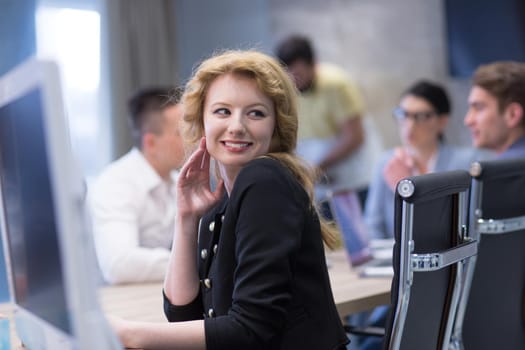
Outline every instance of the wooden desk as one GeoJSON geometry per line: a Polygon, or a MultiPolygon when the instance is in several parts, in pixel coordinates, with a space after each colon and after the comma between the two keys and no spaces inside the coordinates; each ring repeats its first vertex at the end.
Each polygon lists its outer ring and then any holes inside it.
{"type": "MultiPolygon", "coordinates": [[[[390,303],[390,296],[391,278],[360,278],[355,271],[350,270],[344,251],[341,250],[327,254],[331,284],[337,308],[341,317],[354,313],[371,309],[376,306],[390,303]]],[[[154,321],[165,322],[165,317],[163,313],[162,296],[162,283],[153,283],[149,284],[112,286],[103,287],[99,294],[103,308],[107,312],[127,319],[145,321],[154,321]]]]}
{"type": "Polygon", "coordinates": [[[327,256],[329,264],[329,272],[332,290],[338,311],[341,318],[347,315],[371,309],[379,305],[390,304],[391,277],[359,277],[356,271],[352,270],[348,263],[345,251],[341,250],[333,252],[329,252],[327,256]]]}
{"type": "MultiPolygon", "coordinates": [[[[327,256],[329,264],[329,273],[336,306],[341,317],[354,313],[367,310],[377,306],[390,303],[390,296],[391,278],[360,278],[356,272],[351,270],[346,259],[345,252],[341,251],[329,252],[327,256]]],[[[150,283],[146,284],[134,284],[102,287],[99,291],[100,302],[105,312],[130,320],[160,322],[167,322],[163,313],[162,296],[162,283],[150,283]]],[[[12,312],[12,306],[7,304],[0,304],[0,313],[10,316],[12,312]]],[[[14,333],[14,327],[11,323],[12,338],[11,343],[12,349],[21,349],[14,333]]]]}

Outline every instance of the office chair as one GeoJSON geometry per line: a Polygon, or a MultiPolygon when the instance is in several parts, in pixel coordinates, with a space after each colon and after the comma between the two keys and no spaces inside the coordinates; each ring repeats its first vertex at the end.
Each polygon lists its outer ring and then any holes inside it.
{"type": "MultiPolygon", "coordinates": [[[[394,276],[392,286],[390,311],[386,322],[382,344],[384,350],[448,349],[456,307],[459,300],[463,274],[463,261],[476,254],[477,244],[468,237],[466,229],[468,212],[467,201],[470,179],[469,174],[465,171],[450,171],[410,177],[398,182],[395,200],[395,242],[393,254],[394,276]]],[[[361,335],[368,334],[366,330],[346,326],[347,332],[361,335]]],[[[377,329],[373,329],[372,336],[380,334],[377,329]]]]}
{"type": "Polygon", "coordinates": [[[474,162],[471,167],[472,185],[470,230],[473,238],[479,241],[478,255],[468,263],[466,269],[465,288],[460,300],[450,349],[459,350],[477,350],[492,349],[521,350],[525,349],[525,159],[474,162]]]}

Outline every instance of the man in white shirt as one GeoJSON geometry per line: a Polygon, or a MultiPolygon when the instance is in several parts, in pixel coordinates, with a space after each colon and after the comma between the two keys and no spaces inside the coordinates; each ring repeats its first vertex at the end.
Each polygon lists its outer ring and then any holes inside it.
{"type": "Polygon", "coordinates": [[[93,228],[96,251],[101,271],[106,282],[114,284],[153,281],[162,281],[169,257],[173,234],[176,205],[174,187],[178,168],[182,165],[184,158],[183,143],[179,128],[183,113],[179,102],[181,91],[157,88],[140,90],[129,101],[130,122],[135,146],[130,151],[103,170],[90,189],[90,201],[93,220],[93,228]]]}

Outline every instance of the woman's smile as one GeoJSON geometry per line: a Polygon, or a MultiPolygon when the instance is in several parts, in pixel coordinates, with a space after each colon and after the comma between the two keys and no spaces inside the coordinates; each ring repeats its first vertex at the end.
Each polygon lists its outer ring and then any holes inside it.
{"type": "Polygon", "coordinates": [[[249,142],[235,141],[221,141],[228,150],[232,152],[243,152],[247,150],[253,143],[249,142]]]}

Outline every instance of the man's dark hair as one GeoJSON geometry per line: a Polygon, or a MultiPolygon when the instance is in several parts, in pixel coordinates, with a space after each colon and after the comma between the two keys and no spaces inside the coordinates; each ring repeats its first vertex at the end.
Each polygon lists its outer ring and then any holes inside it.
{"type": "MultiPolygon", "coordinates": [[[[480,87],[487,91],[497,99],[500,112],[503,112],[506,107],[512,103],[518,103],[525,111],[525,63],[513,61],[499,61],[479,66],[473,76],[472,85],[480,87]]],[[[525,119],[524,117],[522,125],[525,125],[525,119]]]]}
{"type": "Polygon", "coordinates": [[[183,92],[181,88],[149,87],[138,90],[128,101],[128,108],[130,125],[134,144],[137,148],[142,149],[142,138],[145,133],[161,134],[164,121],[160,112],[166,108],[175,105],[179,103],[183,92]]]}
{"type": "Polygon", "coordinates": [[[430,103],[436,112],[440,116],[449,114],[451,109],[450,101],[446,91],[443,87],[435,83],[426,80],[422,80],[417,82],[406,90],[403,94],[403,96],[412,95],[423,99],[430,103]]]}
{"type": "Polygon", "coordinates": [[[315,61],[315,54],[310,41],[307,37],[299,35],[293,35],[288,37],[279,43],[275,51],[276,55],[280,61],[286,65],[290,65],[296,61],[301,60],[311,65],[313,65],[315,61]]]}

